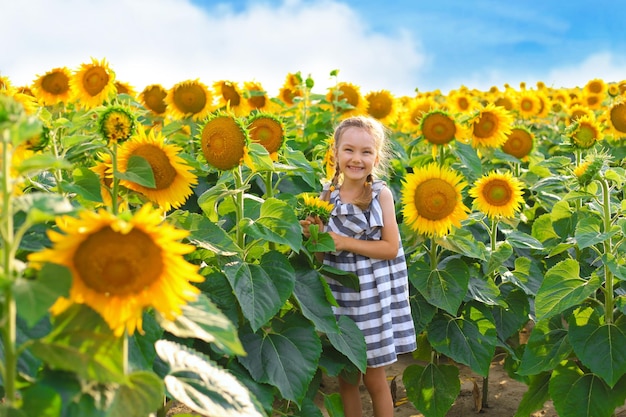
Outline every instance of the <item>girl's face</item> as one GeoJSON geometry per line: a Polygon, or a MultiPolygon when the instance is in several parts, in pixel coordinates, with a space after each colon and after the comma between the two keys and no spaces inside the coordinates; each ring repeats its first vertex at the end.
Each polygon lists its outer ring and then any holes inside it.
{"type": "Polygon", "coordinates": [[[336,151],[336,162],[339,169],[344,175],[344,181],[365,181],[378,162],[378,155],[374,138],[364,129],[356,127],[350,127],[344,131],[339,139],[336,151]]]}

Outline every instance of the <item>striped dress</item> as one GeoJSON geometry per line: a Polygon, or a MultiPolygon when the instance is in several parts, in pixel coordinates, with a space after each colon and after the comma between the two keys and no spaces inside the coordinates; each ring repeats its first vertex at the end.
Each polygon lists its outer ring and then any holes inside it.
{"type": "MultiPolygon", "coordinates": [[[[339,306],[332,308],[337,316],[346,315],[353,319],[364,335],[367,348],[367,367],[380,367],[396,362],[398,354],[411,352],[416,349],[416,337],[408,297],[408,273],[401,240],[397,258],[390,260],[376,259],[345,251],[325,253],[324,263],[339,269],[355,273],[359,277],[360,292],[344,286],[330,277],[325,277],[339,306]]],[[[329,200],[334,206],[326,230],[363,240],[380,240],[382,235],[383,217],[379,197],[380,192],[386,185],[381,181],[375,181],[372,185],[373,199],[369,208],[364,211],[352,204],[341,202],[338,189],[331,192],[329,200]]]]}

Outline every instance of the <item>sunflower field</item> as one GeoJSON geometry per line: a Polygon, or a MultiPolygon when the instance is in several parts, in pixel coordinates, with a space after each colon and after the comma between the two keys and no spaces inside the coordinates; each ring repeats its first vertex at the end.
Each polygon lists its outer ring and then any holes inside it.
{"type": "Polygon", "coordinates": [[[331,73],[336,85],[323,92],[316,91],[314,79],[290,72],[277,96],[268,95],[259,82],[217,81],[210,85],[191,79],[166,87],[151,84],[140,91],[118,79],[106,60],[92,59],[75,69],[55,68],[39,76],[28,86],[16,86],[0,75],[1,218],[0,333],[1,416],[92,416],[123,417],[167,416],[172,403],[181,403],[200,415],[343,417],[339,394],[323,394],[324,414],[318,400],[322,376],[353,375],[366,369],[364,338],[354,323],[331,312],[334,301],[324,275],[358,289],[357,277],[318,263],[315,253],[335,249],[330,235],[316,230],[305,240],[298,220],[307,214],[326,215],[333,209],[315,197],[334,172],[331,134],[338,121],[352,115],[369,115],[386,125],[394,154],[385,180],[393,192],[409,273],[412,314],[418,335],[418,350],[402,377],[409,401],[427,417],[444,417],[460,393],[459,363],[483,377],[482,403],[487,406],[489,369],[495,355],[503,355],[509,376],[529,386],[515,416],[529,416],[551,399],[559,416],[611,416],[626,400],[626,81],[589,80],[584,86],[552,88],[541,83],[477,91],[462,86],[448,93],[429,91],[400,97],[387,90],[367,92],[331,73]],[[520,332],[530,328],[529,338],[520,343],[520,332]]]}

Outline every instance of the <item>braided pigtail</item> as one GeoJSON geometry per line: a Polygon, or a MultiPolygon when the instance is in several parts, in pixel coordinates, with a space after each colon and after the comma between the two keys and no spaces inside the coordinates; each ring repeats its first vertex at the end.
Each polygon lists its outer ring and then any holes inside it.
{"type": "Polygon", "coordinates": [[[330,194],[337,188],[340,174],[339,170],[335,170],[335,173],[332,179],[328,189],[323,192],[321,196],[322,201],[323,200],[328,201],[330,200],[330,194]]]}

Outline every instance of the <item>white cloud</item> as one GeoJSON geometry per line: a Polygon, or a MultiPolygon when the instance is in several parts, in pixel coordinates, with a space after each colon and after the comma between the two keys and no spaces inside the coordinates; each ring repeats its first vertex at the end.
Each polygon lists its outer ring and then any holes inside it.
{"type": "Polygon", "coordinates": [[[14,85],[27,85],[40,75],[56,67],[65,66],[73,70],[94,58],[105,58],[120,80],[128,82],[141,91],[147,84],[158,83],[167,88],[178,82],[196,78],[208,85],[218,80],[259,81],[271,95],[276,95],[288,72],[301,71],[304,76],[311,74],[316,84],[313,91],[322,92],[334,82],[329,75],[332,70],[339,69],[339,80],[358,84],[364,93],[372,90],[387,89],[396,94],[412,94],[425,61],[418,48],[405,31],[391,36],[372,32],[357,14],[346,5],[327,0],[306,4],[296,0],[287,0],[277,8],[259,4],[239,14],[224,8],[210,13],[184,0],[23,0],[3,6],[3,23],[0,27],[0,39],[5,39],[0,57],[0,74],[8,76],[14,85]]]}
{"type": "Polygon", "coordinates": [[[549,86],[558,87],[582,87],[590,80],[598,78],[608,82],[617,82],[626,79],[626,59],[607,52],[601,52],[589,56],[580,62],[578,66],[555,68],[549,72],[544,81],[549,86]]]}

